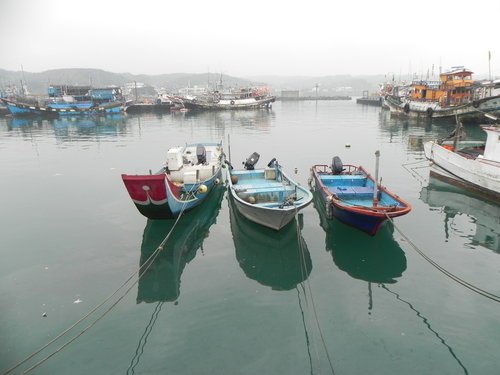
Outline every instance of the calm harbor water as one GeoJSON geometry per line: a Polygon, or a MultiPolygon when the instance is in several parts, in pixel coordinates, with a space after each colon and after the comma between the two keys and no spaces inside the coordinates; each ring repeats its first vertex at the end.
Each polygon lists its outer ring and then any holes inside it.
{"type": "MultiPolygon", "coordinates": [[[[165,249],[136,284],[128,283],[129,293],[100,321],[63,350],[32,372],[38,374],[331,374],[328,355],[336,374],[499,374],[500,305],[473,293],[435,270],[388,222],[374,238],[337,222],[324,220],[322,207],[315,202],[300,213],[299,223],[277,233],[252,224],[235,213],[222,186],[201,206],[181,218],[165,249]]],[[[1,196],[0,329],[0,372],[5,371],[59,334],[111,294],[144,263],[173,226],[171,221],[148,221],[133,207],[119,174],[155,171],[161,166],[168,148],[185,142],[223,139],[228,154],[227,140],[230,135],[232,164],[238,165],[255,150],[261,154],[261,167],[274,157],[303,185],[307,184],[310,165],[329,162],[338,154],[344,162],[374,169],[374,151],[380,150],[382,183],[412,204],[412,212],[395,223],[428,256],[461,278],[492,293],[500,294],[500,207],[430,178],[421,146],[424,141],[449,134],[452,125],[392,119],[380,108],[360,106],[353,101],[321,101],[315,102],[278,102],[268,111],[129,116],[56,120],[0,119],[1,196]]],[[[17,370],[29,368],[80,332],[111,306],[109,302],[91,319],[17,370]]],[[[469,138],[485,138],[478,127],[467,127],[469,138]]]]}

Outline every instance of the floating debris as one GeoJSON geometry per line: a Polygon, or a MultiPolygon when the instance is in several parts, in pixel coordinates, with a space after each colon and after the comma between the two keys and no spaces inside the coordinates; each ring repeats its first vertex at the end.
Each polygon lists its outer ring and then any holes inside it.
{"type": "Polygon", "coordinates": [[[73,302],[75,304],[77,304],[83,302],[79,297],[78,299],[73,302]]]}
{"type": "Polygon", "coordinates": [[[42,317],[47,317],[47,313],[45,311],[42,315],[42,317]]]}

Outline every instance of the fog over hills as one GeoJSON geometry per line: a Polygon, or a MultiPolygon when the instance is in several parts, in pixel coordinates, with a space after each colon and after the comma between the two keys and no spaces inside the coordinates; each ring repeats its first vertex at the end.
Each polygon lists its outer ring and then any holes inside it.
{"type": "Polygon", "coordinates": [[[76,85],[91,85],[95,87],[101,87],[114,85],[119,86],[135,82],[158,88],[163,88],[171,92],[175,92],[181,88],[189,86],[213,86],[222,79],[223,86],[266,85],[278,92],[283,89],[290,90],[300,90],[302,95],[315,93],[317,88],[319,95],[332,95],[339,94],[360,95],[365,90],[372,92],[376,91],[379,83],[385,80],[384,75],[365,76],[333,75],[317,77],[299,76],[277,76],[273,75],[244,77],[234,77],[226,74],[212,73],[201,73],[197,74],[183,73],[173,73],[156,75],[121,73],[110,72],[98,69],[69,68],[71,69],[56,69],[35,73],[31,72],[11,71],[0,69],[0,89],[14,85],[19,87],[22,80],[31,94],[45,94],[49,85],[59,84],[76,85]]]}

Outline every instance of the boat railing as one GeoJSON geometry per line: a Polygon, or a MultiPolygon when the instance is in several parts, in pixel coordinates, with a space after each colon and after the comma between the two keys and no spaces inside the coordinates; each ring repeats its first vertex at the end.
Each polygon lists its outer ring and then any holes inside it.
{"type": "MultiPolygon", "coordinates": [[[[318,173],[323,174],[330,173],[333,171],[332,170],[331,166],[327,165],[315,165],[314,168],[318,173]]],[[[357,168],[359,167],[352,165],[343,165],[343,169],[341,174],[351,174],[359,169],[357,168]]]]}

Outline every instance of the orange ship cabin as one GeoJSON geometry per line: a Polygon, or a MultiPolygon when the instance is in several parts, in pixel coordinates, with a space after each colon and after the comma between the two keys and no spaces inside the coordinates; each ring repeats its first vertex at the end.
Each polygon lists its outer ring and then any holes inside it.
{"type": "Polygon", "coordinates": [[[440,80],[442,84],[442,88],[447,94],[441,99],[442,105],[451,106],[456,105],[460,105],[468,103],[472,100],[473,90],[472,86],[473,84],[472,76],[473,72],[463,67],[453,67],[447,72],[440,74],[440,80]]]}
{"type": "Polygon", "coordinates": [[[411,100],[422,101],[438,101],[442,96],[446,93],[440,89],[441,85],[440,81],[413,81],[411,87],[410,96],[411,100]]]}

